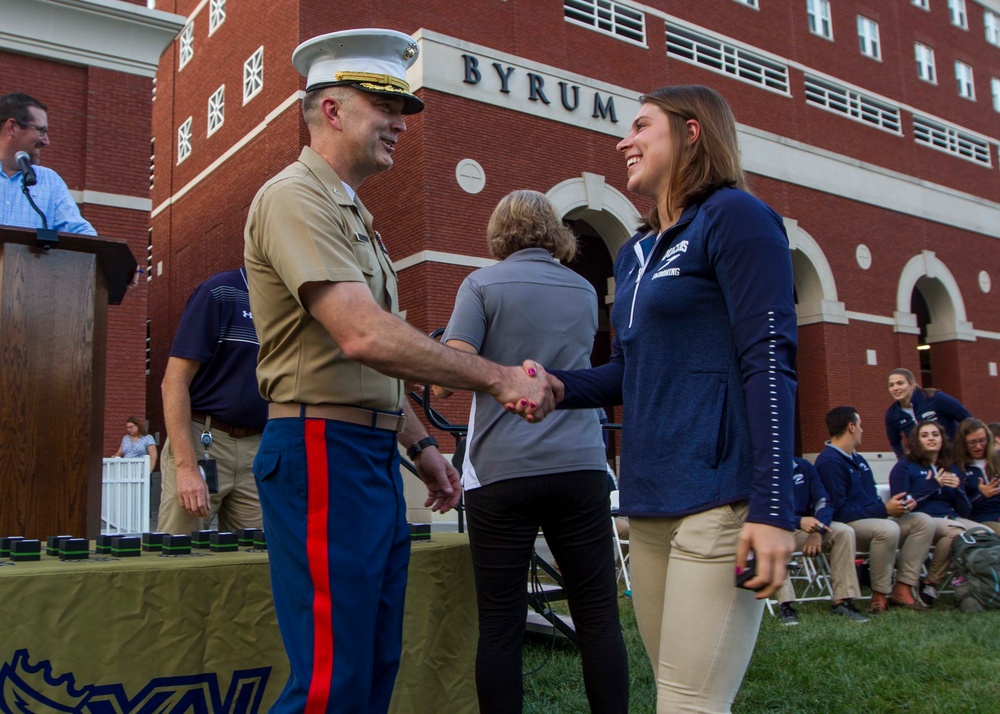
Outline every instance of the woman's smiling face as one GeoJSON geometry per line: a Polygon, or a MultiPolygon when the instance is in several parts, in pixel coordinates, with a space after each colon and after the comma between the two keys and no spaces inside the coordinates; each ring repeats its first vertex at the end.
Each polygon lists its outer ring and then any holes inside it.
{"type": "Polygon", "coordinates": [[[940,428],[934,424],[925,424],[920,429],[918,433],[918,438],[922,447],[926,452],[931,453],[939,452],[942,446],[942,438],[940,428]]]}
{"type": "Polygon", "coordinates": [[[889,376],[888,387],[890,394],[895,401],[900,402],[909,402],[916,384],[909,382],[905,376],[901,374],[895,373],[889,376]]]}
{"type": "Polygon", "coordinates": [[[653,103],[647,102],[642,104],[632,124],[631,131],[615,148],[625,155],[628,179],[628,191],[657,199],[668,192],[675,152],[669,117],[660,107],[653,103]]]}

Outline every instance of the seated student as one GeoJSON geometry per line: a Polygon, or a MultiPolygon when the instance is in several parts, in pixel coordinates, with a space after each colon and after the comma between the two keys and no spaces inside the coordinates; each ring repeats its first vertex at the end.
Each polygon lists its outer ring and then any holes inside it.
{"type": "Polygon", "coordinates": [[[972,509],[963,484],[963,479],[951,460],[947,440],[941,427],[937,422],[925,420],[918,423],[909,435],[907,456],[895,465],[890,474],[890,489],[893,496],[906,493],[917,501],[916,511],[933,517],[935,552],[919,594],[929,607],[938,596],[937,589],[951,565],[951,543],[961,531],[979,525],[968,519],[972,509]]]}
{"type": "Polygon", "coordinates": [[[885,422],[888,439],[897,457],[904,458],[904,442],[917,422],[924,420],[934,420],[942,425],[949,439],[954,438],[957,424],[971,414],[958,400],[945,393],[931,388],[925,389],[917,385],[913,373],[906,368],[898,368],[891,371],[889,376],[888,389],[894,401],[886,411],[885,422]]]}
{"type": "Polygon", "coordinates": [[[995,445],[995,441],[987,426],[980,419],[970,418],[960,423],[956,436],[954,447],[955,465],[964,473],[966,493],[972,505],[971,519],[987,527],[1000,534],[1000,454],[995,445]]]}
{"type": "MultiPolygon", "coordinates": [[[[822,551],[830,554],[831,575],[833,598],[831,613],[858,622],[869,622],[854,606],[851,599],[861,597],[855,564],[855,533],[851,527],[833,520],[833,509],[818,473],[810,461],[794,456],[793,478],[795,515],[799,518],[799,527],[794,533],[796,547],[805,557],[814,557],[822,551]]],[[[780,605],[780,617],[783,625],[798,625],[797,614],[791,604],[795,595],[790,576],[786,576],[785,582],[776,597],[780,605]]]]}
{"type": "Polygon", "coordinates": [[[914,500],[898,493],[886,504],[878,496],[870,466],[856,450],[862,442],[861,418],[853,407],[835,407],[825,416],[831,439],[816,460],[815,465],[833,505],[833,519],[853,527],[859,550],[868,550],[872,585],[872,598],[868,613],[875,614],[885,611],[889,601],[916,609],[926,608],[916,593],[921,568],[930,548],[934,531],[933,520],[925,514],[911,512],[916,504],[914,500]],[[896,583],[892,584],[893,565],[897,564],[896,583]],[[897,560],[897,548],[901,544],[897,560]]]}

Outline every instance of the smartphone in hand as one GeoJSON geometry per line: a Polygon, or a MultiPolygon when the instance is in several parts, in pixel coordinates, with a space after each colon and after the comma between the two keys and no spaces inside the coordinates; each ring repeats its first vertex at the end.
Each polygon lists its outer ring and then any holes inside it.
{"type": "Polygon", "coordinates": [[[746,562],[747,564],[742,573],[735,574],[735,586],[743,589],[752,590],[756,592],[762,590],[764,587],[758,587],[754,588],[748,587],[746,583],[757,575],[756,561],[752,558],[746,562]]]}

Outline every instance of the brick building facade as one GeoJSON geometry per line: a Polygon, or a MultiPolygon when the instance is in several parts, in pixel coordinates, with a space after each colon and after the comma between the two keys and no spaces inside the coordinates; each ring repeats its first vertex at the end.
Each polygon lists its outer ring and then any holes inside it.
{"type": "MultiPolygon", "coordinates": [[[[0,94],[23,91],[47,105],[51,145],[42,152],[42,163],[58,172],[68,185],[84,216],[102,236],[124,239],[141,266],[146,262],[150,206],[149,189],[149,138],[151,134],[151,98],[159,55],[182,26],[182,18],[146,8],[144,0],[89,0],[55,4],[38,0],[1,0],[0,7],[4,27],[0,35],[0,94]]],[[[142,418],[146,415],[146,348],[147,286],[143,280],[125,296],[121,304],[108,307],[108,349],[103,451],[106,456],[116,451],[124,434],[125,419],[132,415],[142,418]]]]}
{"type": "MultiPolygon", "coordinates": [[[[160,60],[153,116],[155,144],[149,313],[152,350],[147,414],[162,426],[158,386],[181,311],[192,288],[211,273],[241,264],[245,213],[259,185],[295,158],[308,137],[298,106],[303,83],[290,64],[291,51],[306,38],[335,30],[379,24],[412,34],[422,49],[408,79],[428,110],[409,118],[391,171],[368,180],[359,190],[399,269],[402,305],[410,322],[425,332],[445,325],[458,284],[470,270],[489,263],[483,238],[487,219],[498,199],[516,187],[544,191],[583,237],[584,255],[576,267],[608,296],[612,259],[649,204],[625,191],[625,163],[614,147],[631,122],[640,92],[670,83],[703,83],[720,90],[734,108],[751,189],[784,215],[793,252],[800,326],[798,443],[805,454],[817,453],[826,438],[823,416],[832,405],[854,404],[866,418],[865,449],[874,460],[891,458],[881,418],[890,401],[885,386],[889,369],[900,365],[922,374],[923,384],[946,390],[987,421],[1000,420],[1000,295],[993,284],[1000,261],[1000,0],[722,0],[633,2],[626,0],[508,0],[332,3],[304,0],[228,4],[223,0],[176,0],[156,7],[185,16],[189,24],[160,60]]],[[[444,410],[454,421],[464,421],[466,401],[444,410]]]]}

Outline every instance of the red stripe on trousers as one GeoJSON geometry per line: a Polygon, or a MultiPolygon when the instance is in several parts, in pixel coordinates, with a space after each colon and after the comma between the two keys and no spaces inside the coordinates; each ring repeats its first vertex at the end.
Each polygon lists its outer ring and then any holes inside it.
{"type": "Polygon", "coordinates": [[[313,666],[305,714],[324,714],[329,704],[334,655],[334,649],[328,553],[329,477],[325,433],[325,421],[317,419],[306,419],[305,424],[305,440],[308,496],[307,502],[306,553],[314,593],[312,608],[314,633],[313,654],[313,666]]]}

